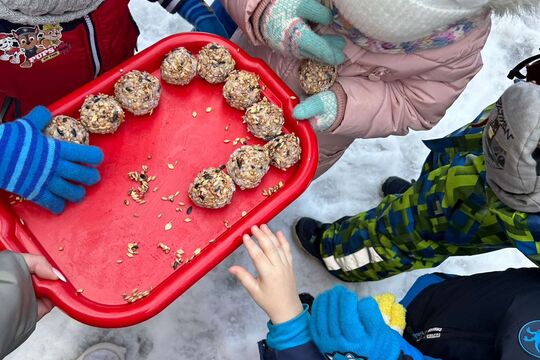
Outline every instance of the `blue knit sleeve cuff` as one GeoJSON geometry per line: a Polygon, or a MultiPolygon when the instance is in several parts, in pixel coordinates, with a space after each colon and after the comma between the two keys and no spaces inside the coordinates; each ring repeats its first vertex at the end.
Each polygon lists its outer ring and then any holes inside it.
{"type": "Polygon", "coordinates": [[[278,325],[274,325],[269,321],[267,325],[269,330],[267,337],[268,346],[274,350],[281,351],[305,344],[312,341],[309,324],[310,322],[310,315],[308,311],[309,307],[304,304],[304,311],[296,317],[284,323],[278,325]]]}

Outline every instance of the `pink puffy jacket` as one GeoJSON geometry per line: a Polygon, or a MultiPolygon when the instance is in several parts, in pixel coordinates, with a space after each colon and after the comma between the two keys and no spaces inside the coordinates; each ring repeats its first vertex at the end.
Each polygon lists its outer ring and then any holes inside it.
{"type": "MultiPolygon", "coordinates": [[[[482,66],[481,51],[485,44],[491,28],[490,16],[486,16],[481,26],[459,41],[442,48],[426,50],[411,54],[389,54],[368,52],[347,39],[345,54],[348,61],[339,68],[338,85],[334,87],[343,110],[335,124],[328,131],[318,134],[320,150],[319,176],[336,162],[355,138],[371,138],[407,134],[409,129],[420,130],[428,130],[437,124],[473,77],[478,73],[482,66]]],[[[264,40],[258,30],[260,15],[266,0],[221,0],[229,13],[241,29],[232,37],[235,42],[253,56],[260,58],[269,64],[296,93],[302,94],[298,76],[299,60],[286,57],[266,46],[264,40]]],[[[316,31],[321,34],[337,34],[331,27],[320,27],[316,31]]]]}

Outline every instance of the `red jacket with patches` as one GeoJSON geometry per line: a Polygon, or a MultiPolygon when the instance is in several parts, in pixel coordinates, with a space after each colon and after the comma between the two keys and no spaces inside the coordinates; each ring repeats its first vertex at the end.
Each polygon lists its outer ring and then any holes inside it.
{"type": "MultiPolygon", "coordinates": [[[[138,29],[130,14],[128,7],[129,0],[107,0],[93,12],[83,18],[68,23],[34,26],[15,24],[0,20],[0,91],[0,108],[6,96],[20,100],[20,113],[26,113],[38,104],[47,105],[78,88],[133,55],[138,35],[138,29]]],[[[14,119],[14,105],[5,116],[6,120],[14,119]]]]}

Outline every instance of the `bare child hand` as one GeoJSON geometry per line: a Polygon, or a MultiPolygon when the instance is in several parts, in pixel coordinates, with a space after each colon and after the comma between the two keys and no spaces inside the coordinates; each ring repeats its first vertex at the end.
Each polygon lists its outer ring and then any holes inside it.
{"type": "Polygon", "coordinates": [[[258,246],[248,235],[244,235],[243,241],[256,269],[258,277],[254,276],[241,266],[233,266],[229,270],[241,283],[253,299],[267,314],[274,325],[289,321],[302,313],[303,307],[298,296],[289,243],[282,232],[273,233],[266,224],[260,227],[252,226],[252,233],[258,242],[258,246]]]}
{"type": "MultiPolygon", "coordinates": [[[[44,257],[36,255],[28,254],[21,254],[25,261],[31,274],[41,279],[50,280],[59,280],[65,281],[65,278],[56,270],[52,267],[44,257]]],[[[37,298],[38,321],[39,320],[53,309],[54,305],[50,299],[46,298],[37,298]]]]}

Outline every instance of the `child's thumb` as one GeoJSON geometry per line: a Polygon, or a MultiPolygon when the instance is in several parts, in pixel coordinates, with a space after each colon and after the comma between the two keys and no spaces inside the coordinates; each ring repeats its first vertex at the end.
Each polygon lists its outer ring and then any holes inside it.
{"type": "Polygon", "coordinates": [[[44,257],[36,255],[28,254],[22,254],[25,260],[29,270],[31,274],[36,275],[38,278],[48,280],[59,280],[60,278],[55,272],[53,268],[47,261],[44,257]]]}
{"type": "Polygon", "coordinates": [[[34,126],[37,130],[41,131],[51,122],[52,116],[50,112],[46,107],[42,106],[37,106],[28,114],[23,118],[34,126]]]}
{"type": "Polygon", "coordinates": [[[245,289],[247,290],[249,294],[253,297],[255,293],[258,288],[258,283],[256,279],[247,270],[242,267],[238,266],[234,266],[229,269],[229,272],[237,278],[245,289]]]}

